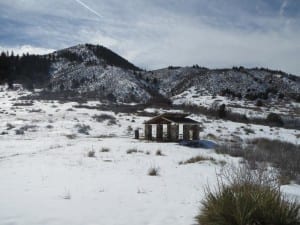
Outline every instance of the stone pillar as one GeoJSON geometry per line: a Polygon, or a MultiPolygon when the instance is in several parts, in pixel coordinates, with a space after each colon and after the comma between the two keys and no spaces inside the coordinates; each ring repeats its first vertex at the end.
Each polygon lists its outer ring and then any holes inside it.
{"type": "Polygon", "coordinates": [[[179,137],[179,125],[175,124],[176,125],[171,125],[171,141],[176,141],[174,142],[178,141],[179,137]]]}
{"type": "Polygon", "coordinates": [[[163,139],[163,125],[161,124],[157,124],[156,127],[156,135],[157,141],[162,141],[163,139]]]}
{"type": "Polygon", "coordinates": [[[152,125],[150,124],[145,124],[145,133],[144,131],[145,135],[145,139],[148,140],[152,140],[152,125]]]}
{"type": "Polygon", "coordinates": [[[171,124],[167,124],[167,140],[170,141],[171,141],[171,124]]]}
{"type": "Polygon", "coordinates": [[[192,128],[193,134],[192,139],[195,140],[199,140],[199,137],[200,129],[199,125],[193,125],[192,128]]]}
{"type": "Polygon", "coordinates": [[[139,130],[137,128],[135,131],[135,139],[139,139],[139,130]]]}
{"type": "Polygon", "coordinates": [[[191,126],[189,125],[183,125],[183,140],[186,141],[190,140],[190,136],[189,133],[191,126]]]}

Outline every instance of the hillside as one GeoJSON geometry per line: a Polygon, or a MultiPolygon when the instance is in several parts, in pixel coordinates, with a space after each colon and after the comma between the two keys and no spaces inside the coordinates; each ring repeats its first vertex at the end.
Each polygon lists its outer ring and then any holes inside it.
{"type": "Polygon", "coordinates": [[[270,97],[281,98],[285,97],[300,101],[299,100],[300,95],[300,78],[296,76],[290,75],[280,71],[274,71],[262,68],[247,69],[242,67],[229,69],[209,69],[195,66],[193,67],[172,67],[148,72],[144,74],[144,79],[152,81],[152,87],[158,90],[162,94],[167,97],[172,97],[180,94],[192,88],[197,91],[193,94],[196,96],[211,95],[218,95],[232,97],[245,98],[251,100],[255,100],[259,98],[263,99],[267,99],[270,97]]]}
{"type": "Polygon", "coordinates": [[[51,94],[76,97],[80,97],[111,101],[121,103],[145,103],[153,99],[157,101],[170,101],[184,103],[191,101],[186,96],[192,96],[195,100],[204,96],[222,96],[253,101],[260,99],[265,100],[278,100],[300,102],[300,77],[279,71],[275,71],[263,68],[255,68],[249,69],[241,67],[236,67],[228,69],[208,69],[197,65],[190,67],[171,67],[150,71],[144,71],[105,47],[87,44],[82,44],[41,56],[33,56],[25,55],[21,57],[1,55],[2,62],[1,66],[6,69],[2,76],[1,81],[17,82],[26,83],[29,87],[43,85],[51,94]]]}
{"type": "Polygon", "coordinates": [[[83,45],[79,45],[70,48],[55,52],[52,54],[56,61],[52,64],[51,71],[51,79],[48,88],[52,91],[56,92],[65,91],[74,91],[79,94],[84,94],[89,93],[89,96],[92,96],[96,98],[107,99],[111,101],[115,101],[124,103],[129,102],[144,102],[150,99],[150,95],[144,88],[144,83],[137,78],[137,74],[141,70],[126,60],[107,49],[101,46],[83,45]]]}
{"type": "Polygon", "coordinates": [[[280,99],[284,98],[299,102],[300,96],[300,78],[280,71],[275,71],[263,68],[257,68],[249,69],[241,67],[236,67],[229,69],[210,69],[198,66],[188,67],[170,67],[152,71],[143,71],[126,60],[107,49],[101,46],[85,45],[79,45],[59,51],[53,53],[55,60],[51,67],[51,91],[58,91],[69,90],[78,92],[82,94],[89,93],[103,99],[113,100],[121,103],[132,102],[144,103],[157,96],[164,97],[167,99],[171,99],[190,90],[194,90],[193,98],[210,95],[217,95],[231,97],[235,97],[253,101],[259,99],[280,99]]]}

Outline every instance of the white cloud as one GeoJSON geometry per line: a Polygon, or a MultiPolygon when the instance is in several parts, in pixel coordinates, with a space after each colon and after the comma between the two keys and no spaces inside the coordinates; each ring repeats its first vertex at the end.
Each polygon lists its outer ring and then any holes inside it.
{"type": "MultiPolygon", "coordinates": [[[[3,25],[3,18],[12,18],[19,23],[11,25],[10,19],[7,26],[0,27],[0,32],[16,39],[7,43],[0,38],[0,45],[7,46],[13,46],[23,44],[29,44],[31,49],[38,45],[44,47],[46,52],[48,48],[60,49],[81,43],[100,44],[110,48],[139,66],[150,69],[171,65],[191,65],[196,63],[202,66],[211,67],[229,67],[234,65],[255,66],[262,66],[286,71],[291,73],[300,74],[300,65],[297,61],[300,57],[300,36],[299,17],[289,14],[291,1],[285,0],[275,0],[271,3],[259,0],[248,1],[244,0],[229,0],[225,2],[213,0],[208,1],[200,0],[181,1],[177,0],[155,0],[151,1],[143,0],[71,0],[67,1],[49,0],[42,1],[30,0],[23,1],[24,7],[19,0],[13,0],[1,4],[7,7],[0,7],[0,21],[3,25]]],[[[37,49],[29,51],[37,53],[37,49]]]]}

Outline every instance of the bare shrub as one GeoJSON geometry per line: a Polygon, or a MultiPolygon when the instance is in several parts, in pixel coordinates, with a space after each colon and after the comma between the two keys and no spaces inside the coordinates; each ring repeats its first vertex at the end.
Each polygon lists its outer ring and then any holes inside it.
{"type": "Polygon", "coordinates": [[[89,151],[87,156],[90,157],[95,157],[95,151],[93,150],[91,150],[89,151]]]}
{"type": "Polygon", "coordinates": [[[248,135],[249,134],[255,134],[255,131],[253,129],[249,128],[244,128],[244,132],[248,135]]]}
{"type": "Polygon", "coordinates": [[[135,148],[130,148],[132,149],[129,149],[125,152],[128,154],[136,153],[139,151],[135,148]]]}
{"type": "Polygon", "coordinates": [[[95,138],[109,138],[116,137],[116,135],[114,134],[109,134],[105,135],[107,134],[101,134],[103,135],[97,135],[92,137],[95,138]]]}
{"type": "Polygon", "coordinates": [[[18,130],[15,130],[15,134],[18,135],[24,135],[25,134],[24,130],[20,129],[16,129],[18,130]]]}
{"type": "Polygon", "coordinates": [[[75,134],[66,134],[68,135],[64,135],[69,139],[76,139],[77,137],[77,135],[75,134]]]}
{"type": "Polygon", "coordinates": [[[245,153],[241,146],[239,145],[233,145],[229,144],[225,143],[227,144],[218,145],[215,149],[216,153],[223,154],[228,154],[234,157],[243,157],[245,153]]]}
{"type": "Polygon", "coordinates": [[[53,127],[53,126],[49,124],[49,125],[46,126],[47,129],[52,129],[53,127]]]}
{"type": "Polygon", "coordinates": [[[78,133],[85,134],[85,135],[89,135],[89,130],[90,132],[91,128],[89,125],[81,124],[77,124],[76,123],[75,128],[77,128],[78,133]]]}
{"type": "Polygon", "coordinates": [[[157,156],[164,156],[164,155],[161,150],[157,150],[156,153],[157,156]]]}
{"type": "Polygon", "coordinates": [[[267,119],[267,121],[270,125],[279,126],[283,126],[284,124],[283,120],[282,120],[281,116],[275,113],[271,113],[269,114],[268,115],[266,121],[267,119]]]}
{"type": "Polygon", "coordinates": [[[158,167],[151,167],[150,169],[149,167],[148,174],[150,176],[159,176],[159,174],[160,168],[158,167]]]}
{"type": "Polygon", "coordinates": [[[25,131],[29,130],[34,131],[36,130],[37,126],[35,125],[25,125],[23,126],[19,129],[23,129],[25,131]]]}
{"type": "Polygon", "coordinates": [[[15,128],[15,126],[9,123],[6,124],[7,130],[11,130],[11,129],[15,128]]]}
{"type": "Polygon", "coordinates": [[[42,109],[32,109],[27,112],[31,113],[38,113],[42,112],[42,109]]]}
{"type": "Polygon", "coordinates": [[[101,114],[99,115],[94,115],[92,118],[96,120],[97,122],[101,122],[108,121],[108,125],[113,125],[117,124],[116,118],[114,116],[107,114],[101,114]]]}
{"type": "Polygon", "coordinates": [[[179,162],[180,165],[185,164],[197,163],[205,161],[210,161],[214,163],[216,163],[216,160],[212,157],[206,157],[199,155],[200,156],[196,156],[184,161],[179,162]]]}
{"type": "Polygon", "coordinates": [[[25,125],[19,128],[20,129],[15,130],[16,135],[24,135],[26,130],[27,132],[28,130],[34,132],[32,131],[36,131],[37,126],[35,125],[25,125]]]}
{"type": "Polygon", "coordinates": [[[127,132],[130,133],[133,131],[132,125],[131,127],[130,124],[127,128],[127,132]]]}
{"type": "Polygon", "coordinates": [[[33,101],[25,101],[21,102],[17,102],[12,105],[14,106],[33,106],[34,102],[33,104],[33,101]]]}
{"type": "Polygon", "coordinates": [[[259,163],[271,163],[271,165],[279,170],[280,174],[280,178],[283,184],[289,182],[293,180],[298,183],[300,183],[300,146],[296,145],[290,143],[277,140],[271,140],[264,138],[259,138],[248,141],[246,146],[224,144],[219,146],[215,149],[217,153],[228,154],[234,157],[242,157],[255,169],[259,163]]]}
{"type": "Polygon", "coordinates": [[[109,152],[110,150],[110,149],[106,147],[102,147],[101,150],[101,152],[109,152]]]}
{"type": "Polygon", "coordinates": [[[259,107],[263,106],[263,103],[261,99],[259,99],[257,100],[255,105],[259,107]]]}
{"type": "Polygon", "coordinates": [[[215,140],[219,139],[213,134],[210,133],[206,135],[207,140],[208,139],[215,140]]]}

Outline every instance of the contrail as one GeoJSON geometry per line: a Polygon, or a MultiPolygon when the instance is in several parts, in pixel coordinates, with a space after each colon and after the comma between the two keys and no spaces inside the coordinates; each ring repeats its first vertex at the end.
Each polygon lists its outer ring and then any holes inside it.
{"type": "Polygon", "coordinates": [[[279,11],[280,16],[283,16],[284,14],[284,12],[288,4],[288,0],[283,0],[283,1],[280,8],[280,13],[279,11]]]}
{"type": "Polygon", "coordinates": [[[91,12],[97,16],[101,18],[102,18],[102,15],[97,12],[84,3],[80,0],[75,0],[76,2],[91,12]]]}

